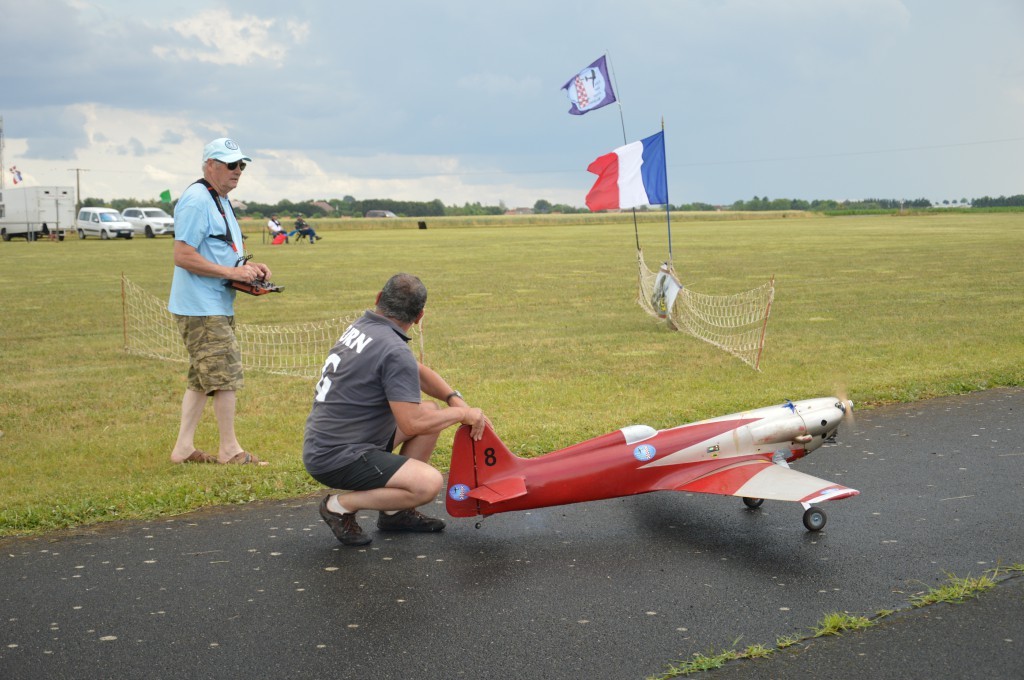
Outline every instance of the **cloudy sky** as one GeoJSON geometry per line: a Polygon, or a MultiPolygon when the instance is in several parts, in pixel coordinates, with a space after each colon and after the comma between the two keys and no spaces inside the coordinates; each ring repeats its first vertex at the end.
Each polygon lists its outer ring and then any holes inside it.
{"type": "Polygon", "coordinates": [[[78,167],[83,197],[155,199],[166,188],[175,196],[198,175],[203,144],[230,135],[254,161],[231,198],[269,202],[349,196],[531,206],[538,199],[581,206],[594,177],[585,171],[590,161],[624,143],[618,105],[571,117],[562,84],[602,54],[609,55],[628,142],[653,134],[665,121],[670,201],[722,203],[754,197],[956,199],[1024,193],[1024,2],[1013,0],[527,0],[499,3],[462,0],[371,2],[300,0],[182,0],[154,3],[131,0],[0,0],[0,109],[5,131],[4,165],[17,167],[30,185],[74,185],[78,167]]]}

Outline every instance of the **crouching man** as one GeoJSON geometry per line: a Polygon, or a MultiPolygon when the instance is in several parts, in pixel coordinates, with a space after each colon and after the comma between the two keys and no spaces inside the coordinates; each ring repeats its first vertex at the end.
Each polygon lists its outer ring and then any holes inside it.
{"type": "Polygon", "coordinates": [[[439,374],[417,362],[408,344],[410,327],[422,318],[428,291],[418,277],[405,273],[392,276],[378,294],[374,311],[368,311],[345,331],[326,359],[306,424],[303,452],[304,465],[312,477],[329,488],[349,491],[341,495],[330,494],[320,503],[320,515],[344,545],[365,545],[372,540],[358,525],[355,514],[361,510],[380,510],[377,528],[381,531],[439,532],[445,527],[443,520],[424,515],[415,508],[433,500],[443,485],[443,475],[428,463],[440,432],[453,425],[468,424],[475,441],[482,437],[487,420],[480,408],[471,408],[439,374]],[[449,407],[441,408],[434,402],[421,402],[421,393],[445,402],[449,407]]]}

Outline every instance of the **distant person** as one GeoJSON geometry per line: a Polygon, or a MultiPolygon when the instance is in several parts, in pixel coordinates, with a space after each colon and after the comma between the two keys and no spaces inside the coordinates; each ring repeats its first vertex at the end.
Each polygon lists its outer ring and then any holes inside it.
{"type": "Polygon", "coordinates": [[[244,247],[241,231],[227,196],[235,188],[250,158],[243,154],[233,139],[219,138],[205,145],[202,163],[203,178],[189,186],[182,194],[175,208],[174,270],[168,308],[175,318],[189,356],[190,366],[182,405],[179,432],[170,456],[173,463],[266,464],[242,448],[235,435],[236,391],[244,385],[240,348],[236,338],[233,306],[235,291],[224,284],[229,280],[250,283],[259,279],[269,280],[272,271],[264,264],[244,260],[244,247]],[[219,433],[218,456],[213,456],[195,447],[194,435],[210,395],[219,433]]]}
{"type": "Polygon", "coordinates": [[[442,486],[442,474],[428,463],[440,432],[452,425],[469,424],[475,441],[482,437],[487,420],[480,408],[473,408],[434,371],[417,362],[408,344],[410,327],[422,318],[427,292],[420,279],[409,274],[395,274],[376,296],[376,307],[354,322],[343,334],[326,359],[305,427],[303,463],[312,477],[329,488],[351,491],[342,495],[328,494],[321,502],[319,512],[338,540],[346,545],[365,545],[371,541],[355,519],[358,510],[380,510],[377,528],[382,531],[440,532],[445,521],[422,514],[415,508],[433,500],[442,486]],[[422,402],[421,392],[449,404],[443,410],[434,401],[422,402]]]}
{"type": "Polygon", "coordinates": [[[276,215],[272,215],[268,221],[267,228],[272,238],[272,242],[279,236],[284,236],[284,242],[288,244],[288,234],[281,224],[276,215]]]}
{"type": "Polygon", "coordinates": [[[308,237],[309,243],[315,243],[316,240],[320,240],[322,237],[318,236],[311,226],[299,215],[295,221],[294,230],[288,234],[291,236],[297,234],[308,237]]]}

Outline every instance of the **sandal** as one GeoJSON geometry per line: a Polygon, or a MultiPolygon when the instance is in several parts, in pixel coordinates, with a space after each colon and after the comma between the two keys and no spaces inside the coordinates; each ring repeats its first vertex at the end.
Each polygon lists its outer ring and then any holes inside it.
{"type": "Polygon", "coordinates": [[[243,451],[237,454],[236,454],[222,464],[234,464],[243,465],[247,464],[262,465],[267,465],[268,463],[261,460],[253,454],[243,451]]]}
{"type": "Polygon", "coordinates": [[[203,451],[196,449],[188,457],[179,462],[179,464],[190,463],[218,463],[217,458],[203,451]]]}

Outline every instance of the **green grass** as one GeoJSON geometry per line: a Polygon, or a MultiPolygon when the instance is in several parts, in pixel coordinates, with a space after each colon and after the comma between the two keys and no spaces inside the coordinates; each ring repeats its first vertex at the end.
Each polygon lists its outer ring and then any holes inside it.
{"type": "Polygon", "coordinates": [[[868,618],[861,615],[852,615],[845,612],[834,612],[824,616],[819,623],[817,627],[813,632],[812,637],[820,637],[840,635],[844,633],[863,629],[872,626],[872,621],[868,618]]]}
{"type": "Polygon", "coordinates": [[[947,574],[947,583],[938,588],[929,588],[926,592],[912,596],[911,603],[913,607],[922,607],[941,602],[957,604],[968,598],[973,598],[982,592],[989,590],[997,585],[994,577],[998,575],[998,571],[992,575],[986,573],[978,577],[969,576],[961,578],[953,574],[947,574]]]}
{"type": "MultiPolygon", "coordinates": [[[[733,643],[733,649],[724,649],[719,652],[695,653],[687,660],[669,664],[664,673],[650,678],[650,680],[665,680],[669,678],[682,677],[720,668],[730,661],[768,658],[780,651],[819,637],[842,635],[870,628],[883,619],[894,614],[895,610],[881,610],[872,617],[851,614],[847,612],[835,612],[826,614],[806,636],[789,635],[778,638],[774,649],[760,644],[750,645],[742,650],[735,649],[738,640],[733,643]]],[[[996,567],[975,578],[960,578],[947,573],[947,583],[914,595],[910,599],[910,608],[919,608],[940,603],[959,604],[995,587],[1000,580],[1020,574],[1024,569],[1024,565],[1014,564],[1007,567],[996,567]]]]}
{"type": "MultiPolygon", "coordinates": [[[[760,373],[706,343],[667,330],[637,307],[634,227],[630,216],[559,216],[474,223],[470,220],[429,220],[427,231],[394,221],[387,230],[364,230],[363,220],[316,224],[324,239],[317,244],[274,247],[260,243],[259,224],[249,225],[251,251],[271,266],[284,294],[237,300],[238,322],[280,324],[328,319],[369,306],[384,280],[398,270],[420,274],[430,291],[425,322],[426,361],[488,413],[500,435],[518,452],[538,454],[636,422],[660,428],[758,406],[844,390],[861,406],[1024,384],[1024,292],[1019,285],[1019,254],[1024,251],[1024,214],[998,213],[894,217],[745,219],[673,219],[675,266],[685,284],[702,293],[727,294],[755,287],[776,275],[776,294],[760,373]]],[[[4,297],[0,338],[0,535],[35,532],[121,518],[143,518],[184,512],[201,506],[299,495],[318,489],[301,468],[302,431],[313,382],[251,371],[240,395],[237,427],[242,444],[272,463],[263,469],[171,466],[167,458],[176,434],[185,371],[183,365],[130,356],[122,352],[120,274],[165,299],[172,271],[170,239],[0,243],[4,297]]],[[[640,240],[651,267],[667,255],[664,223],[653,218],[640,224],[640,240]]],[[[209,411],[196,437],[201,448],[216,448],[216,432],[209,411]]],[[[436,465],[447,467],[451,430],[439,442],[436,465]]]]}

